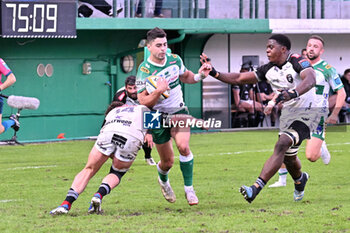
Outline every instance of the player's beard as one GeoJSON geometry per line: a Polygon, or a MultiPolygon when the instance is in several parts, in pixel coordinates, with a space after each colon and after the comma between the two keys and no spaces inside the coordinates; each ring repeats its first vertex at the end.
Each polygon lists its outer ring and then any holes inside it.
{"type": "Polygon", "coordinates": [[[137,100],[137,93],[131,93],[133,94],[129,93],[128,92],[128,97],[134,100],[137,100]]]}
{"type": "Polygon", "coordinates": [[[313,55],[315,56],[309,56],[311,55],[307,54],[307,58],[310,60],[314,60],[318,58],[319,56],[315,54],[313,55]]]}

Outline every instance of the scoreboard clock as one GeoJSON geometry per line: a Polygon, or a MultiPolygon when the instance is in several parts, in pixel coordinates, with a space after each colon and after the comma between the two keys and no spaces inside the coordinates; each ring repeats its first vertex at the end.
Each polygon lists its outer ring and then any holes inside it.
{"type": "Polygon", "coordinates": [[[4,38],[76,38],[76,16],[77,6],[76,0],[1,0],[0,9],[1,18],[0,16],[1,36],[4,38]]]}

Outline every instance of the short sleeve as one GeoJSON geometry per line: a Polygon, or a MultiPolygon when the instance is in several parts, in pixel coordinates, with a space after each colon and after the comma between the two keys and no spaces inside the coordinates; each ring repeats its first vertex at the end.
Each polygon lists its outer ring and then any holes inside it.
{"type": "Polygon", "coordinates": [[[146,78],[150,75],[150,71],[143,65],[146,63],[142,63],[139,67],[136,77],[136,81],[137,93],[139,93],[143,92],[146,88],[146,78]]]}
{"type": "Polygon", "coordinates": [[[336,71],[333,67],[331,67],[330,72],[329,83],[333,91],[335,92],[344,87],[340,77],[339,76],[336,71]]]}
{"type": "Polygon", "coordinates": [[[0,70],[1,74],[5,75],[6,77],[10,75],[12,72],[7,65],[3,60],[3,59],[0,58],[0,70]]]}
{"type": "Polygon", "coordinates": [[[273,67],[274,66],[270,63],[266,64],[257,68],[257,70],[255,72],[256,77],[258,81],[264,81],[268,80],[266,78],[266,73],[269,72],[267,71],[273,67]]]}
{"type": "Polygon", "coordinates": [[[309,61],[305,58],[298,54],[292,54],[290,57],[290,62],[292,65],[295,71],[300,74],[302,71],[308,68],[312,68],[312,66],[309,61]]]}

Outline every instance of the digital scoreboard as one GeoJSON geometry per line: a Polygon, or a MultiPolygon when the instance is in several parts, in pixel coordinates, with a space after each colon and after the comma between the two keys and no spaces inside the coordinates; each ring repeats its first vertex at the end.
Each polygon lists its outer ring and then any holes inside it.
{"type": "Polygon", "coordinates": [[[1,0],[0,8],[1,20],[1,36],[4,38],[76,38],[76,16],[77,6],[76,0],[1,0]]]}

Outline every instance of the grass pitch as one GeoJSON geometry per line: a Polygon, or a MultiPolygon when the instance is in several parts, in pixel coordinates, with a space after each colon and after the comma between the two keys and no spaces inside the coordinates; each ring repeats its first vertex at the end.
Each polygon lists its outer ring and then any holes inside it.
{"type": "MultiPolygon", "coordinates": [[[[293,202],[293,193],[294,187],[292,179],[288,177],[287,186],[282,188],[264,188],[252,204],[248,204],[238,192],[240,185],[251,185],[260,173],[263,164],[270,155],[277,139],[277,131],[200,134],[192,135],[191,142],[191,149],[195,157],[194,184],[199,200],[199,205],[190,207],[185,200],[177,150],[174,166],[169,175],[172,186],[177,196],[177,201],[173,204],[166,202],[162,195],[158,184],[156,167],[145,165],[142,150],[130,170],[123,178],[121,184],[103,199],[102,207],[105,212],[101,215],[88,215],[87,211],[91,197],[97,190],[103,177],[108,173],[111,161],[108,161],[90,182],[86,189],[74,204],[68,215],[51,217],[49,212],[63,201],[75,175],[84,167],[90,150],[93,145],[93,141],[74,141],[68,142],[19,146],[0,146],[0,232],[350,232],[350,171],[350,134],[347,129],[339,132],[328,132],[327,143],[332,156],[331,163],[327,166],[320,160],[313,164],[305,159],[304,146],[300,150],[299,156],[302,162],[303,170],[308,172],[311,177],[307,185],[304,200],[300,202],[293,202]]],[[[152,154],[156,161],[160,160],[157,153],[154,149],[152,154]]],[[[267,185],[277,180],[276,175],[267,185]]]]}

